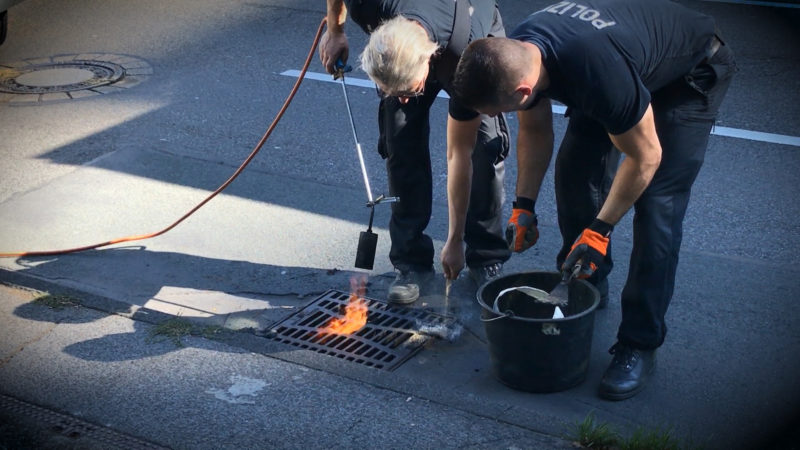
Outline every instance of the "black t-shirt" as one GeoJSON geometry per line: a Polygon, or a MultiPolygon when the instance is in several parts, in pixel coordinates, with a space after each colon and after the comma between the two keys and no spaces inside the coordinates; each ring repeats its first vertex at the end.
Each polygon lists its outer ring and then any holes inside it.
{"type": "Polygon", "coordinates": [[[651,93],[688,73],[705,57],[707,48],[715,31],[715,24],[712,18],[666,0],[580,0],[580,2],[561,1],[531,15],[510,33],[508,37],[532,43],[542,51],[544,65],[549,76],[550,86],[541,94],[581,111],[599,122],[612,134],[624,133],[640,121],[651,99],[651,93]]]}
{"type": "MultiPolygon", "coordinates": [[[[452,33],[455,16],[456,4],[454,0],[344,0],[352,20],[360,26],[366,33],[370,33],[383,22],[399,15],[420,23],[427,32],[432,41],[437,43],[442,50],[447,47],[452,33]]],[[[469,0],[471,12],[470,20],[471,26],[469,41],[489,36],[503,36],[502,22],[499,22],[499,30],[495,20],[500,21],[495,0],[469,0]]],[[[451,97],[449,105],[450,114],[457,120],[470,120],[479,114],[455,102],[451,97]]],[[[434,59],[432,71],[428,78],[435,77],[436,61],[434,59]]],[[[443,86],[447,92],[449,86],[443,86]]]]}

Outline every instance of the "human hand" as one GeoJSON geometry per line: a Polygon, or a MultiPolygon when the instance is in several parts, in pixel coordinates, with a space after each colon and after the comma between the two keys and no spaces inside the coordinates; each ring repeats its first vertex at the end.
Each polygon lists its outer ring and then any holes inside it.
{"type": "Polygon", "coordinates": [[[346,64],[349,54],[349,45],[347,37],[344,32],[332,32],[328,29],[323,35],[320,41],[319,48],[319,53],[320,59],[326,71],[330,74],[334,74],[337,70],[336,65],[336,61],[341,61],[342,64],[346,64]]]}
{"type": "Polygon", "coordinates": [[[534,212],[521,208],[514,208],[505,231],[505,237],[510,249],[515,252],[521,252],[533,246],[538,240],[539,234],[537,226],[538,224],[537,216],[534,212]]]}
{"type": "Polygon", "coordinates": [[[465,258],[463,241],[461,240],[448,239],[443,248],[441,256],[443,272],[446,279],[451,280],[455,280],[461,271],[465,266],[465,258]]]}
{"type": "Polygon", "coordinates": [[[598,268],[604,261],[606,255],[611,232],[614,227],[596,218],[593,223],[580,234],[574,243],[561,268],[562,271],[572,272],[573,268],[580,263],[581,267],[576,277],[582,279],[589,278],[598,268]]]}

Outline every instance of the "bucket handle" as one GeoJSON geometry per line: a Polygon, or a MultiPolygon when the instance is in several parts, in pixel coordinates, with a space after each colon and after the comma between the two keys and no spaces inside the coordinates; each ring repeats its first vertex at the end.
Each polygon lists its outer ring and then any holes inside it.
{"type": "Polygon", "coordinates": [[[512,310],[508,310],[501,313],[496,317],[489,319],[485,319],[481,318],[479,319],[483,322],[489,322],[505,318],[513,318],[514,314],[512,310]]]}
{"type": "Polygon", "coordinates": [[[498,307],[498,300],[505,294],[512,291],[519,291],[535,299],[539,299],[539,297],[535,294],[540,293],[546,297],[547,293],[539,289],[528,286],[517,286],[515,287],[507,288],[498,293],[493,303],[493,307],[491,311],[499,316],[489,319],[479,319],[483,322],[489,322],[505,318],[513,318],[515,315],[512,310],[508,310],[501,312],[498,307]]]}

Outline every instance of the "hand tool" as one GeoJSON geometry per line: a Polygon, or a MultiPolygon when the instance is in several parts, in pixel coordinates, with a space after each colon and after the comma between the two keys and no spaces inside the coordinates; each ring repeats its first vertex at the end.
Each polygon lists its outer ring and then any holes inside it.
{"type": "Polygon", "coordinates": [[[378,235],[372,232],[372,225],[374,217],[374,209],[375,205],[385,202],[389,203],[401,201],[398,197],[386,197],[382,195],[373,200],[368,177],[361,147],[357,134],[347,91],[344,73],[352,71],[352,66],[344,64],[341,60],[337,60],[335,66],[336,70],[333,76],[335,80],[340,78],[352,132],[355,143],[368,200],[366,206],[370,208],[370,213],[368,229],[360,234],[356,255],[355,266],[357,268],[369,270],[373,268],[378,235]]]}
{"type": "Polygon", "coordinates": [[[581,270],[581,264],[579,263],[574,265],[571,271],[567,270],[562,271],[562,279],[554,289],[543,299],[539,300],[541,302],[553,304],[559,306],[566,306],[569,298],[568,295],[569,291],[568,286],[572,279],[576,277],[581,270]]]}

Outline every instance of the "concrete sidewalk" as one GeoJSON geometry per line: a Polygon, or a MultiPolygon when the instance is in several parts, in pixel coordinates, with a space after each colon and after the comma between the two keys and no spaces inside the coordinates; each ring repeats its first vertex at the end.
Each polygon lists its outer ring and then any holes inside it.
{"type": "MultiPolygon", "coordinates": [[[[392,387],[391,383],[371,381],[349,373],[336,374],[322,368],[288,362],[261,338],[243,333],[218,332],[212,339],[190,335],[176,338],[180,343],[156,333],[157,313],[109,314],[96,307],[117,309],[114,301],[72,293],[45,301],[33,301],[43,293],[0,284],[0,316],[3,322],[0,375],[3,394],[73,416],[84,427],[64,427],[60,439],[50,438],[43,447],[63,445],[67,448],[148,448],[152,443],[173,448],[571,448],[569,443],[557,437],[514,424],[499,417],[501,412],[491,407],[484,410],[446,405],[433,398],[416,396],[412,391],[423,392],[431,389],[408,389],[408,381],[392,387]],[[105,428],[117,432],[101,441],[96,430],[105,428]],[[80,306],[84,301],[93,307],[80,306]]],[[[52,426],[71,421],[51,422],[34,408],[18,408],[16,421],[30,425],[32,419],[52,434],[52,426]]]]}
{"type": "MultiPolygon", "coordinates": [[[[336,206],[360,203],[361,192],[286,179],[252,171],[175,231],[138,245],[57,257],[0,260],[0,282],[69,298],[82,305],[56,310],[29,301],[35,294],[6,286],[2,291],[2,363],[0,367],[0,393],[172,448],[266,447],[405,448],[563,448],[572,445],[562,438],[590,414],[628,435],[640,426],[647,430],[670,430],[677,439],[705,448],[766,447],[798,409],[799,337],[793,318],[792,282],[766,265],[687,250],[682,257],[683,268],[716,267],[723,261],[732,271],[703,271],[703,278],[688,277],[679,285],[670,311],[671,337],[659,353],[659,369],[648,387],[633,399],[615,403],[599,400],[594,391],[611,357],[605,352],[613,343],[619,316],[619,292],[626,267],[620,263],[611,277],[611,304],[597,314],[587,381],[570,390],[551,394],[532,394],[511,390],[492,377],[486,339],[472,282],[465,276],[455,282],[450,300],[464,331],[453,342],[434,340],[394,371],[379,370],[278,342],[266,336],[270,327],[331,289],[348,292],[358,231],[363,230],[363,210],[336,206]],[[183,346],[151,336],[155,324],[175,317],[216,333],[182,338],[183,346]],[[742,282],[741,272],[760,283],[742,282]]],[[[158,152],[117,152],[0,206],[0,247],[58,248],[106,237],[141,232],[174,216],[175,205],[191,205],[204,195],[191,187],[223,179],[230,168],[158,152]],[[173,167],[181,167],[184,186],[164,182],[173,167]],[[55,211],[39,214],[38,204],[53,205],[55,211]],[[114,193],[128,192],[121,201],[114,193]]],[[[555,254],[557,231],[545,225],[537,250],[511,259],[505,271],[543,270],[542,255],[555,254]]],[[[378,228],[380,242],[375,270],[369,274],[368,298],[383,299],[392,277],[387,266],[388,232],[378,228]]],[[[438,280],[414,307],[441,308],[443,280],[438,280]]],[[[443,218],[430,225],[435,235],[445,235],[443,218]]],[[[625,239],[618,240],[617,253],[627,254],[625,239]]],[[[375,223],[385,223],[385,209],[375,223]]]]}

